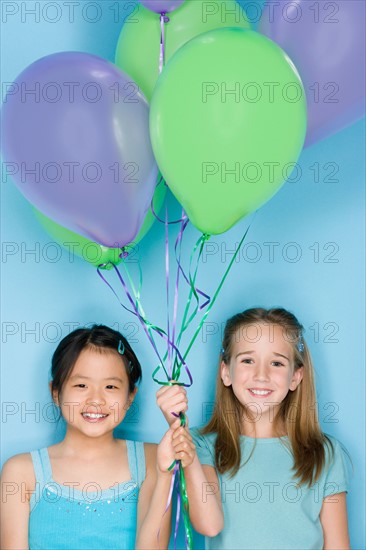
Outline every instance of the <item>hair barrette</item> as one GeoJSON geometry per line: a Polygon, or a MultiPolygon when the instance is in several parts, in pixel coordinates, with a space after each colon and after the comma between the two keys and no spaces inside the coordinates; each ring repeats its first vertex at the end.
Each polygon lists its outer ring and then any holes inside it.
{"type": "Polygon", "coordinates": [[[118,353],[122,355],[124,355],[125,351],[125,347],[122,341],[123,340],[119,340],[118,353]]]}
{"type": "Polygon", "coordinates": [[[297,348],[300,353],[302,353],[304,350],[304,345],[301,335],[299,341],[297,344],[297,348]]]}
{"type": "MultiPolygon", "coordinates": [[[[125,353],[125,347],[122,341],[123,340],[119,340],[118,353],[122,355],[126,354],[125,353]]],[[[134,367],[131,361],[128,361],[128,367],[131,374],[132,372],[134,367]]]]}
{"type": "Polygon", "coordinates": [[[220,352],[223,356],[225,354],[225,350],[222,346],[220,352]]]}

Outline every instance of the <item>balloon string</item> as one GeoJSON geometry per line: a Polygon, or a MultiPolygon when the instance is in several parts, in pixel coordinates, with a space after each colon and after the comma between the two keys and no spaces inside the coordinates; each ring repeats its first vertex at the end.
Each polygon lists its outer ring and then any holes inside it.
{"type": "Polygon", "coordinates": [[[179,466],[177,463],[177,469],[174,473],[175,481],[175,485],[177,496],[177,504],[176,517],[174,533],[174,549],[176,550],[177,546],[177,540],[178,532],[180,521],[181,499],[181,497],[177,472],[179,468],[179,466]]]}
{"type": "Polygon", "coordinates": [[[159,66],[159,74],[161,74],[163,67],[165,63],[165,24],[169,22],[169,18],[165,16],[167,15],[163,11],[160,15],[160,26],[161,30],[160,41],[160,45],[159,66]]]}
{"type": "MultiPolygon", "coordinates": [[[[181,254],[182,239],[184,231],[188,224],[184,211],[182,210],[181,226],[176,240],[175,247],[176,258],[178,262],[174,293],[174,304],[172,326],[172,330],[170,333],[170,328],[169,313],[170,309],[169,302],[169,280],[170,276],[169,267],[169,227],[168,208],[166,203],[165,214],[165,251],[166,273],[166,294],[167,306],[168,358],[168,371],[170,377],[166,384],[172,385],[171,378],[178,381],[180,372],[172,374],[172,348],[169,344],[170,338],[175,346],[175,334],[179,293],[179,279],[181,268],[180,262],[181,254]]],[[[177,495],[177,505],[174,532],[174,548],[177,549],[177,538],[179,529],[181,510],[185,529],[185,536],[186,546],[188,550],[193,549],[192,538],[192,530],[189,515],[189,508],[185,477],[181,462],[179,461],[174,461],[169,470],[173,469],[172,482],[164,514],[165,514],[171,504],[172,496],[172,489],[175,484],[177,495]],[[183,507],[180,506],[182,501],[183,507]]],[[[186,418],[184,414],[180,414],[181,426],[186,426],[186,418]]],[[[156,379],[153,374],[154,381],[156,379]]]]}
{"type": "MultiPolygon", "coordinates": [[[[127,260],[129,248],[129,246],[125,246],[120,257],[130,284],[134,294],[136,296],[136,300],[135,304],[136,308],[139,308],[143,317],[147,317],[146,316],[140,300],[142,286],[142,282],[143,278],[142,273],[140,262],[137,263],[139,270],[139,283],[138,290],[136,290],[133,281],[127,268],[127,264],[122,260],[127,260]]],[[[133,249],[133,247],[130,248],[133,249]]]]}
{"type": "MultiPolygon", "coordinates": [[[[207,294],[196,287],[195,282],[197,274],[197,270],[202,253],[204,242],[210,237],[207,235],[202,235],[197,242],[191,255],[190,264],[190,271],[189,276],[186,275],[181,262],[181,249],[184,232],[189,222],[188,218],[183,209],[181,219],[169,222],[166,215],[165,220],[163,220],[157,216],[152,203],[151,207],[154,215],[158,221],[165,224],[165,230],[167,230],[167,225],[181,223],[181,227],[175,243],[175,252],[176,262],[178,267],[177,271],[175,289],[174,310],[172,328],[172,334],[171,341],[175,343],[176,320],[179,295],[179,278],[181,273],[185,280],[190,287],[190,293],[186,307],[182,324],[183,325],[178,338],[179,343],[183,333],[187,329],[198,311],[200,311],[210,302],[210,298],[207,294]],[[200,249],[199,256],[197,260],[197,266],[194,277],[191,275],[193,259],[197,248],[200,244],[200,249]],[[192,298],[192,294],[195,298],[197,302],[195,310],[191,315],[188,322],[186,323],[187,316],[192,298]],[[198,294],[204,297],[206,301],[199,306],[199,301],[198,294]]],[[[169,377],[177,380],[180,375],[176,376],[173,369],[174,375],[169,377]]],[[[174,362],[175,367],[178,362],[176,355],[174,362]]],[[[159,184],[164,181],[161,177],[159,184]]],[[[169,367],[169,373],[171,372],[169,367]]]]}
{"type": "MultiPolygon", "coordinates": [[[[175,483],[176,475],[177,469],[178,471],[179,466],[175,460],[169,468],[168,467],[168,471],[174,470],[173,471],[173,473],[171,481],[166,507],[164,513],[162,517],[161,524],[162,522],[164,517],[168,511],[172,501],[172,497],[175,483]]],[[[157,536],[158,544],[160,539],[161,525],[160,525],[157,536]]],[[[176,518],[176,523],[178,519],[178,526],[179,524],[179,518],[180,517],[176,518]]]]}
{"type": "MultiPolygon", "coordinates": [[[[153,325],[142,316],[140,314],[138,310],[142,308],[139,298],[137,307],[134,307],[134,314],[137,315],[146,333],[146,327],[150,328],[148,331],[151,336],[150,329],[156,331],[158,335],[166,341],[168,346],[172,346],[175,352],[182,361],[189,378],[189,383],[178,383],[188,388],[193,382],[193,380],[190,371],[179,350],[173,342],[169,338],[166,332],[158,326],[153,325]]],[[[121,283],[125,291],[127,297],[133,306],[135,305],[120,272],[116,266],[113,266],[121,283]]],[[[165,355],[163,361],[158,353],[160,363],[153,373],[153,378],[158,369],[163,368],[168,381],[169,380],[169,376],[165,368],[165,355]]],[[[157,353],[156,345],[153,339],[149,338],[150,342],[155,345],[155,349],[157,353]]],[[[125,261],[123,264],[127,273],[129,272],[125,261]]],[[[135,293],[134,287],[132,287],[133,292],[135,293]]],[[[129,273],[128,275],[129,279],[131,280],[129,273]]],[[[154,378],[155,381],[159,381],[154,378]]]]}
{"type": "MultiPolygon", "coordinates": [[[[174,534],[174,548],[177,549],[177,537],[179,528],[181,511],[182,510],[183,521],[185,530],[185,536],[186,548],[189,550],[193,550],[193,539],[192,530],[189,513],[189,504],[186,481],[184,471],[184,469],[180,460],[175,460],[168,470],[171,471],[173,468],[173,480],[175,480],[175,485],[177,496],[177,505],[174,534]]],[[[181,426],[186,427],[186,417],[184,413],[180,413],[179,416],[181,421],[181,426]]],[[[168,507],[170,504],[170,500],[168,499],[168,507]]],[[[177,415],[173,413],[175,417],[179,415],[177,415]]],[[[171,498],[170,493],[169,498],[171,498]]]]}
{"type": "MultiPolygon", "coordinates": [[[[168,208],[166,202],[165,213],[165,254],[166,276],[167,325],[168,341],[168,348],[167,352],[168,360],[168,370],[170,378],[168,384],[173,384],[170,380],[172,376],[174,380],[178,381],[180,376],[180,370],[172,374],[172,347],[170,344],[170,338],[175,348],[175,334],[179,293],[179,279],[181,268],[180,260],[183,234],[188,222],[185,215],[184,210],[182,210],[181,226],[175,244],[175,252],[178,265],[175,284],[174,295],[174,304],[172,326],[172,331],[170,331],[170,324],[169,313],[170,309],[169,296],[169,282],[170,278],[169,263],[169,225],[168,208]]],[[[177,538],[179,527],[181,511],[182,511],[185,533],[186,548],[189,550],[193,549],[192,534],[192,530],[189,515],[189,505],[184,472],[181,461],[177,461],[174,466],[172,484],[176,479],[177,505],[174,533],[174,548],[177,549],[177,538]],[[181,508],[181,500],[183,504],[181,508]]],[[[180,414],[181,426],[186,426],[186,418],[184,414],[180,414]]],[[[172,495],[170,491],[166,507],[166,511],[171,503],[172,495]]],[[[156,380],[154,374],[152,379],[156,380]]]]}
{"type": "MultiPolygon", "coordinates": [[[[169,221],[168,222],[169,225],[176,224],[180,223],[186,219],[188,223],[188,218],[183,209],[182,213],[182,217],[177,220],[169,221]]],[[[165,224],[167,220],[160,218],[155,210],[155,208],[153,202],[151,202],[151,207],[152,213],[157,220],[161,223],[165,224]]],[[[159,181],[157,185],[157,186],[163,183],[166,185],[164,178],[160,175],[159,181]]]]}
{"type": "MultiPolygon", "coordinates": [[[[175,247],[177,266],[177,276],[175,290],[173,333],[175,336],[176,302],[178,294],[179,278],[179,273],[182,272],[186,280],[190,285],[190,291],[185,310],[181,327],[176,344],[179,346],[181,338],[184,332],[188,327],[198,312],[210,302],[210,298],[206,295],[207,301],[199,307],[199,297],[196,288],[196,279],[203,249],[205,242],[209,239],[209,235],[201,235],[195,245],[190,258],[189,275],[189,279],[186,277],[181,264],[181,250],[183,234],[188,222],[184,221],[184,214],[182,214],[181,228],[176,240],[175,247]],[[196,305],[193,312],[187,320],[193,295],[196,300],[196,305]],[[198,247],[199,251],[193,276],[192,273],[193,260],[198,247]]],[[[177,477],[176,485],[177,499],[177,512],[175,521],[174,536],[174,548],[177,549],[177,536],[179,528],[181,509],[184,522],[186,549],[193,550],[193,545],[192,528],[189,513],[189,503],[184,470],[180,461],[178,461],[179,467],[179,478],[177,474],[176,464],[174,468],[174,477],[177,477]]],[[[179,380],[181,367],[176,360],[173,372],[173,380],[179,380]]],[[[168,240],[168,216],[166,211],[166,221],[165,225],[166,235],[166,247],[168,240]]],[[[186,425],[185,415],[181,415],[181,425],[186,425]]],[[[227,270],[217,292],[220,290],[229,270],[227,270]]],[[[170,500],[168,500],[167,507],[170,503],[170,500]]],[[[168,251],[165,256],[168,258],[168,251]]],[[[234,262],[236,257],[237,251],[234,258],[234,262]]],[[[240,243],[239,249],[242,243],[240,243]]]]}
{"type": "Polygon", "coordinates": [[[169,227],[168,222],[168,207],[166,201],[165,210],[165,258],[166,280],[166,292],[167,314],[167,325],[168,345],[167,349],[168,361],[167,370],[171,379],[172,369],[172,349],[169,343],[170,341],[170,325],[169,310],[170,312],[169,291],[169,235],[168,231],[169,227]]]}
{"type": "MultiPolygon", "coordinates": [[[[189,326],[199,311],[201,311],[210,301],[210,297],[206,294],[196,288],[196,280],[201,257],[205,242],[209,239],[209,235],[203,234],[199,238],[194,247],[190,257],[189,280],[186,276],[183,270],[182,271],[187,282],[190,286],[190,290],[185,309],[180,331],[176,342],[178,347],[179,347],[182,336],[189,326]],[[199,253],[197,258],[195,271],[192,277],[192,267],[194,256],[199,246],[199,253]],[[193,296],[194,296],[196,303],[193,311],[187,320],[193,296]],[[207,299],[205,303],[200,306],[198,293],[204,295],[207,299]]],[[[174,374],[173,379],[179,379],[181,366],[176,359],[173,372],[174,374]]],[[[181,264],[180,267],[182,269],[181,264]]]]}
{"type": "Polygon", "coordinates": [[[183,505],[183,520],[185,528],[185,534],[186,546],[189,550],[193,550],[193,543],[192,530],[189,513],[189,503],[186,484],[185,476],[183,466],[179,460],[179,479],[180,493],[183,505]]]}
{"type": "MultiPolygon", "coordinates": [[[[100,277],[103,281],[110,289],[116,297],[121,306],[127,311],[131,313],[137,317],[142,325],[147,336],[160,362],[161,367],[165,370],[164,368],[164,364],[161,358],[157,347],[151,332],[151,329],[155,331],[159,334],[162,329],[153,325],[146,320],[138,311],[138,306],[134,302],[129,292],[117,267],[118,266],[113,265],[113,269],[114,268],[120,280],[125,291],[126,295],[128,299],[132,305],[133,309],[131,309],[124,305],[120,299],[117,293],[112,286],[106,279],[103,275],[100,270],[104,266],[103,264],[97,268],[97,272],[100,277]]],[[[168,376],[168,373],[165,374],[168,376]]]]}
{"type": "MultiPolygon", "coordinates": [[[[112,265],[115,271],[125,293],[127,298],[131,305],[132,309],[126,306],[120,299],[117,293],[109,282],[108,282],[100,270],[106,265],[102,264],[97,269],[98,275],[110,289],[116,297],[121,306],[127,311],[136,316],[139,320],[159,360],[159,364],[153,373],[153,380],[162,385],[166,385],[170,382],[164,382],[160,381],[155,378],[156,373],[162,368],[164,370],[167,380],[169,380],[169,375],[165,368],[165,364],[159,353],[157,346],[153,337],[152,331],[158,335],[168,343],[168,337],[165,331],[161,328],[149,322],[139,310],[143,310],[140,302],[135,293],[136,304],[134,301],[122,276],[116,265],[112,265]]],[[[176,383],[185,387],[190,387],[193,382],[192,376],[188,367],[184,359],[174,343],[170,341],[169,343],[172,347],[179,358],[188,376],[189,382],[176,382],[176,383]]],[[[127,267],[124,262],[124,266],[127,271],[127,267]]]]}
{"type": "Polygon", "coordinates": [[[245,239],[254,220],[254,217],[251,223],[250,223],[243,236],[221,280],[209,305],[200,322],[186,350],[183,356],[184,359],[186,359],[206,319],[214,304],[229,273],[233,264],[236,259],[238,254],[245,239]]]}
{"type": "Polygon", "coordinates": [[[198,269],[205,242],[211,237],[206,234],[202,234],[196,243],[190,257],[189,278],[188,280],[186,276],[185,277],[190,287],[190,292],[187,303],[183,318],[181,331],[178,337],[177,341],[180,342],[181,337],[183,332],[184,332],[199,309],[203,309],[210,301],[210,297],[206,294],[201,291],[197,290],[195,285],[198,271],[198,269]],[[195,310],[191,317],[187,324],[186,321],[189,310],[190,303],[191,303],[192,296],[193,294],[197,302],[195,310]],[[192,276],[192,267],[194,255],[199,246],[199,252],[193,277],[192,276]],[[198,292],[199,292],[208,299],[206,302],[199,307],[199,301],[198,292]]]}
{"type": "MultiPolygon", "coordinates": [[[[164,369],[164,364],[161,358],[157,347],[151,331],[155,331],[159,334],[164,331],[157,326],[153,325],[147,320],[138,295],[134,286],[126,264],[123,258],[122,262],[128,278],[130,282],[135,299],[135,303],[120,272],[116,266],[114,266],[117,276],[125,292],[125,293],[133,308],[133,311],[129,310],[132,313],[138,318],[141,324],[144,329],[146,334],[156,353],[160,362],[164,369]]],[[[140,263],[138,263],[140,272],[140,287],[142,284],[142,273],[140,263]]]]}
{"type": "MultiPolygon", "coordinates": [[[[175,286],[174,315],[173,319],[172,336],[168,331],[168,345],[172,342],[176,351],[173,370],[171,373],[170,364],[170,360],[168,371],[170,376],[168,380],[178,381],[183,363],[180,360],[179,345],[183,334],[187,329],[199,311],[200,311],[209,303],[211,299],[208,295],[196,288],[196,280],[199,266],[205,243],[210,237],[206,234],[201,235],[194,247],[190,257],[189,278],[185,274],[180,260],[181,248],[184,232],[188,223],[183,210],[182,217],[181,228],[177,237],[175,245],[176,260],[178,265],[176,282],[175,286]],[[190,288],[190,291],[186,306],[180,331],[176,343],[175,337],[177,306],[179,297],[179,274],[181,271],[190,288]],[[187,321],[193,295],[196,301],[196,304],[193,311],[187,321]],[[199,253],[196,262],[196,267],[192,276],[192,267],[196,252],[199,247],[199,253]],[[206,298],[206,301],[200,306],[199,299],[198,293],[206,298]]],[[[153,379],[159,383],[164,384],[155,378],[155,374],[159,371],[159,367],[153,372],[153,379]]],[[[167,282],[169,278],[168,267],[166,264],[167,282]]],[[[168,238],[166,237],[165,243],[167,247],[168,238]]],[[[166,222],[165,226],[166,232],[168,226],[166,222]]],[[[168,252],[166,252],[166,259],[168,256],[168,252]]],[[[164,356],[164,360],[169,353],[164,356]]]]}
{"type": "Polygon", "coordinates": [[[181,252],[183,236],[184,231],[188,224],[188,218],[184,220],[185,213],[183,208],[182,210],[182,217],[180,230],[176,239],[175,246],[175,255],[178,268],[176,272],[176,278],[174,296],[173,322],[172,331],[172,340],[175,344],[175,336],[177,316],[178,309],[179,289],[180,275],[181,267],[180,263],[181,257],[181,252]]]}

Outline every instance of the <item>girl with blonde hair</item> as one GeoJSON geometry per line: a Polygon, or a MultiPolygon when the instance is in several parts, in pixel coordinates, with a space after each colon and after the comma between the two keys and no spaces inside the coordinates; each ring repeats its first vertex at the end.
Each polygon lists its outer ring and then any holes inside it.
{"type": "MultiPolygon", "coordinates": [[[[206,549],[281,549],[302,550],[309,549],[342,550],[349,549],[346,503],[347,480],[346,453],[338,441],[322,432],[317,415],[314,374],[310,353],[304,338],[302,326],[293,314],[282,308],[267,309],[253,308],[233,316],[226,324],[220,356],[214,414],[204,429],[193,430],[193,441],[182,436],[182,452],[189,447],[189,452],[196,446],[196,455],[191,465],[185,468],[192,523],[196,530],[206,536],[206,549]]],[[[173,386],[159,390],[157,400],[169,424],[176,418],[172,415],[187,410],[187,396],[181,387],[173,386]]]]}

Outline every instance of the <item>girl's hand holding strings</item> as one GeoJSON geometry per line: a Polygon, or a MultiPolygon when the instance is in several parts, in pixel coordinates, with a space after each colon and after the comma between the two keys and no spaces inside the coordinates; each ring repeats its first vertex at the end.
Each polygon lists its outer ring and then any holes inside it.
{"type": "Polygon", "coordinates": [[[175,460],[180,460],[184,469],[189,466],[193,463],[196,455],[195,446],[191,436],[188,429],[188,418],[187,422],[186,427],[180,426],[180,420],[173,424],[171,429],[177,426],[174,430],[173,434],[172,443],[175,453],[175,460]]]}
{"type": "Polygon", "coordinates": [[[164,386],[157,391],[156,398],[157,404],[161,410],[170,427],[176,422],[177,418],[181,412],[185,413],[188,408],[188,401],[185,388],[172,382],[172,385],[168,386],[164,386]]]}
{"type": "Polygon", "coordinates": [[[183,468],[190,466],[193,462],[196,455],[195,448],[192,438],[187,428],[180,425],[180,419],[175,419],[173,424],[163,437],[158,447],[157,458],[157,464],[159,473],[167,473],[174,461],[181,461],[183,468]]]}

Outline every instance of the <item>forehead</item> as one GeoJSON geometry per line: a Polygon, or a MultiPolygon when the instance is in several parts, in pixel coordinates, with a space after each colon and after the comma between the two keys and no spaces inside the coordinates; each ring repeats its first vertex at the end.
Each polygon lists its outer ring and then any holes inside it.
{"type": "Polygon", "coordinates": [[[126,370],[122,356],[112,350],[107,350],[85,349],[80,354],[71,372],[71,376],[81,375],[99,379],[112,376],[127,377],[126,370]]]}
{"type": "Polygon", "coordinates": [[[292,335],[286,330],[286,328],[276,324],[254,323],[253,324],[243,325],[234,332],[231,339],[231,344],[233,348],[243,347],[256,349],[262,347],[262,346],[279,348],[283,350],[289,350],[293,347],[292,343],[294,339],[292,335]]]}

